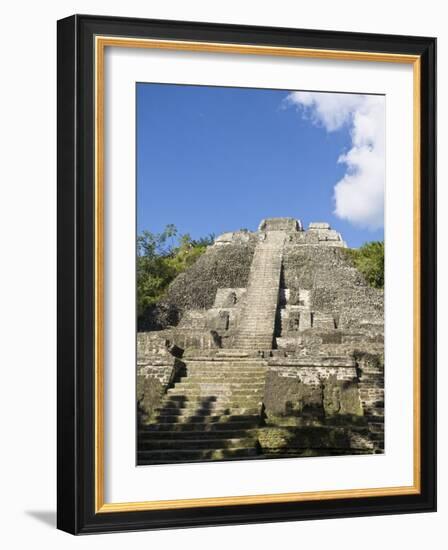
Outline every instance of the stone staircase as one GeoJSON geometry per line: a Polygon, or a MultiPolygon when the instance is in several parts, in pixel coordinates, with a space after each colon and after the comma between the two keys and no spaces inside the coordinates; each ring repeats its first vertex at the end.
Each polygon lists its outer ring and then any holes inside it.
{"type": "Polygon", "coordinates": [[[192,462],[205,460],[238,459],[256,457],[259,453],[257,429],[262,422],[262,401],[267,367],[263,360],[243,359],[186,361],[186,376],[168,390],[149,423],[139,428],[138,447],[138,465],[163,463],[192,462]]]}
{"type": "Polygon", "coordinates": [[[276,314],[278,305],[283,249],[286,236],[285,231],[270,231],[265,234],[265,240],[257,244],[251,266],[245,302],[239,323],[240,329],[234,339],[234,348],[254,350],[272,350],[274,337],[276,314]]]}

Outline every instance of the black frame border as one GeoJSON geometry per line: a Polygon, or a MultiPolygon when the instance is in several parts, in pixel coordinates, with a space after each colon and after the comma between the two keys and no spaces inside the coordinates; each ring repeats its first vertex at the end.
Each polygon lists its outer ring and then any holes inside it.
{"type": "Polygon", "coordinates": [[[57,460],[57,527],[72,534],[273,522],[299,520],[425,512],[436,511],[436,38],[218,24],[81,15],[75,15],[58,21],[57,155],[58,203],[58,293],[57,460]],[[421,58],[421,259],[421,493],[415,495],[351,498],[318,501],[239,505],[163,510],[95,513],[95,459],[94,298],[95,162],[94,155],[94,41],[96,35],[211,42],[417,55],[421,58]]]}

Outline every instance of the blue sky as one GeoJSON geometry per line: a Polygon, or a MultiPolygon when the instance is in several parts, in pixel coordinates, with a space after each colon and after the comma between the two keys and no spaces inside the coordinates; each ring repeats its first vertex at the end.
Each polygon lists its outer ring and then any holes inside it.
{"type": "Polygon", "coordinates": [[[181,233],[189,233],[193,238],[245,228],[255,230],[262,218],[280,216],[300,218],[305,226],[311,221],[326,221],[339,231],[350,246],[357,247],[366,241],[383,239],[381,176],[369,177],[369,170],[375,175],[377,165],[384,164],[383,153],[377,146],[378,125],[370,132],[359,133],[374,116],[382,117],[364,102],[365,96],[351,96],[347,94],[292,94],[288,91],[138,83],[137,91],[137,230],[162,231],[167,224],[175,224],[181,233]],[[374,202],[379,205],[376,212],[372,212],[374,202]],[[376,162],[372,152],[377,152],[376,162]]]}

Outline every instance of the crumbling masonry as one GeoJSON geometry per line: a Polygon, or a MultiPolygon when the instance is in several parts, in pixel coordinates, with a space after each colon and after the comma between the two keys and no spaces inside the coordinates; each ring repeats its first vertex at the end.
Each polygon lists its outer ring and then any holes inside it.
{"type": "Polygon", "coordinates": [[[299,221],[289,218],[270,218],[262,221],[257,232],[241,231],[220,235],[195,264],[172,283],[164,300],[153,311],[153,327],[138,333],[137,391],[139,424],[137,464],[146,464],[229,459],[384,453],[384,347],[383,292],[368,286],[345,252],[346,247],[340,235],[325,223],[312,223],[306,231],[299,221]]]}

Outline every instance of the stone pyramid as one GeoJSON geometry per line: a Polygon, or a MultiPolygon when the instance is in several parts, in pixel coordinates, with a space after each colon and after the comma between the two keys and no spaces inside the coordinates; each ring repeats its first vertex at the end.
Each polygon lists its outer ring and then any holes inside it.
{"type": "Polygon", "coordinates": [[[384,451],[384,323],[383,291],[370,287],[352,264],[341,236],[326,223],[311,223],[305,231],[300,221],[290,218],[271,218],[262,221],[255,233],[244,230],[220,235],[197,262],[170,285],[166,296],[155,312],[152,330],[138,332],[137,374],[140,427],[139,433],[138,462],[142,464],[185,461],[268,457],[379,453],[384,451]]]}

